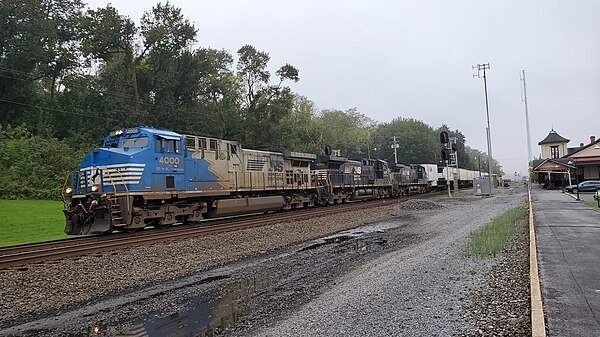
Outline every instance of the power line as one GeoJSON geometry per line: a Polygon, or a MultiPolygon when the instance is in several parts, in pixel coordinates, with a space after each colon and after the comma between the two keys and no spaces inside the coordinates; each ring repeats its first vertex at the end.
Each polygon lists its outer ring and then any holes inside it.
{"type": "MultiPolygon", "coordinates": [[[[89,114],[70,111],[46,107],[30,104],[13,101],[8,100],[4,99],[0,99],[0,103],[1,102],[34,108],[69,114],[71,114],[80,116],[93,118],[100,119],[122,123],[123,120],[107,117],[93,115],[89,114]]],[[[196,132],[178,127],[177,129],[179,133],[186,134],[193,134],[196,132]]],[[[128,112],[124,110],[114,109],[114,110],[127,113],[128,112]]]]}
{"type": "Polygon", "coordinates": [[[26,72],[13,69],[11,69],[0,67],[0,70],[14,73],[26,75],[30,75],[28,74],[30,73],[26,72]]]}
{"type": "Polygon", "coordinates": [[[0,73],[0,77],[8,78],[18,80],[27,81],[31,81],[34,79],[28,78],[24,78],[9,76],[1,74],[0,73]]]}
{"type": "MultiPolygon", "coordinates": [[[[168,107],[179,111],[188,113],[196,111],[189,108],[184,108],[176,103],[166,102],[161,102],[157,104],[143,101],[136,102],[131,96],[120,93],[114,91],[106,90],[92,92],[104,96],[111,96],[116,99],[118,99],[125,103],[139,104],[145,106],[147,109],[159,105],[168,107]]],[[[0,74],[0,77],[10,78],[13,79],[26,81],[30,81],[35,80],[30,78],[18,77],[9,76],[0,74]]],[[[144,116],[144,113],[131,111],[127,113],[133,114],[140,115],[144,116]]],[[[118,111],[127,112],[123,110],[116,110],[118,111]]]]}
{"type": "MultiPolygon", "coordinates": [[[[52,108],[46,107],[30,104],[19,102],[4,99],[0,99],[0,103],[1,102],[18,105],[23,106],[40,109],[69,114],[77,115],[85,117],[88,117],[100,119],[116,121],[120,121],[114,118],[98,116],[82,113],[52,108]]],[[[126,111],[120,110],[124,113],[126,111]]]]}

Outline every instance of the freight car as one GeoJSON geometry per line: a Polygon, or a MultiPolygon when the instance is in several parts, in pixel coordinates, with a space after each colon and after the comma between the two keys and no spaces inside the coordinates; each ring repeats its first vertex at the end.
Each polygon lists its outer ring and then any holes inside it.
{"type": "Polygon", "coordinates": [[[438,189],[445,189],[447,186],[447,182],[448,178],[452,187],[454,183],[455,174],[458,181],[458,187],[460,188],[473,187],[473,179],[480,176],[480,172],[461,168],[447,167],[443,167],[439,166],[438,169],[438,179],[437,183],[438,189]]]}
{"type": "Polygon", "coordinates": [[[171,131],[149,127],[137,127],[117,130],[109,134],[104,140],[102,147],[94,149],[82,159],[79,170],[70,173],[64,188],[66,225],[66,234],[89,234],[108,233],[114,230],[133,231],[149,226],[167,227],[177,223],[197,222],[205,218],[260,212],[285,210],[392,196],[407,193],[394,178],[385,161],[368,159],[353,161],[327,153],[323,156],[297,152],[275,152],[246,149],[238,142],[176,133],[171,131]]]}

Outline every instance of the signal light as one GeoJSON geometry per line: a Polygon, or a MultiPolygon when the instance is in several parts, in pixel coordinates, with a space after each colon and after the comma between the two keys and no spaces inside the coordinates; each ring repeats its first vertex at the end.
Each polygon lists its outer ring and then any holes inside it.
{"type": "Polygon", "coordinates": [[[440,141],[442,144],[446,144],[449,143],[449,137],[448,132],[444,131],[443,130],[440,134],[440,141]]]}
{"type": "Polygon", "coordinates": [[[456,152],[457,150],[457,145],[456,143],[452,143],[452,146],[451,147],[453,152],[456,152]]]}
{"type": "Polygon", "coordinates": [[[449,149],[444,148],[443,150],[442,148],[441,154],[442,160],[446,161],[450,159],[450,153],[449,149]]]}

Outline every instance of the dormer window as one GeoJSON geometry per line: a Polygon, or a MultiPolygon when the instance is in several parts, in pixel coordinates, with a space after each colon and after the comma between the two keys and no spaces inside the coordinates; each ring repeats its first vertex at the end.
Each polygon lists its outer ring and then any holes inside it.
{"type": "Polygon", "coordinates": [[[559,158],[559,146],[550,146],[551,158],[559,158]]]}

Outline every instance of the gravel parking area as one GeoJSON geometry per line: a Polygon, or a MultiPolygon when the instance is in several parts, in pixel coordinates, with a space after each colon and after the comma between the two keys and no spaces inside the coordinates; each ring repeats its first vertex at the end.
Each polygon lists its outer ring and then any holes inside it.
{"type": "MultiPolygon", "coordinates": [[[[479,198],[464,193],[451,199],[442,196],[435,201],[414,201],[376,208],[368,212],[360,211],[189,240],[34,266],[22,270],[0,271],[0,282],[6,286],[0,289],[0,333],[21,334],[4,328],[46,317],[56,336],[80,333],[83,325],[99,321],[107,326],[101,334],[113,336],[140,326],[149,329],[148,322],[190,313],[193,308],[212,303],[219,309],[237,303],[234,312],[221,317],[221,325],[209,331],[229,336],[366,335],[472,336],[489,335],[521,336],[528,323],[528,288],[521,276],[528,273],[520,244],[526,242],[526,234],[514,237],[507,252],[494,259],[480,259],[467,256],[465,249],[469,234],[508,209],[525,205],[525,188],[503,189],[493,198],[479,198]],[[385,220],[384,226],[371,232],[362,228],[357,236],[342,233],[330,239],[312,241],[341,231],[385,220]],[[112,309],[93,308],[99,303],[115,303],[112,309]],[[145,299],[126,302],[131,293],[145,299]],[[247,301],[240,310],[240,293],[245,295],[247,301]],[[164,288],[147,291],[148,287],[158,285],[164,288]],[[86,313],[70,311],[86,307],[86,313]],[[502,328],[508,324],[515,328],[502,328]]],[[[48,335],[48,330],[37,334],[48,335]]]]}

